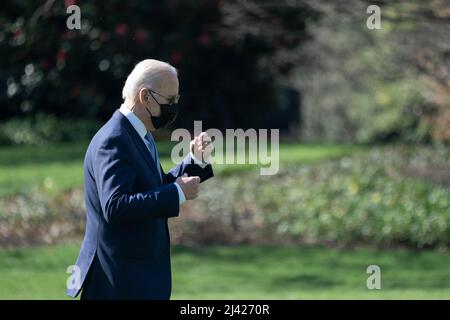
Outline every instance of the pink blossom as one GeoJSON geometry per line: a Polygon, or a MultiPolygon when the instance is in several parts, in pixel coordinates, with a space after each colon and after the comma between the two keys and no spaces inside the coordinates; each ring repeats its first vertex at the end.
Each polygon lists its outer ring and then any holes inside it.
{"type": "Polygon", "coordinates": [[[19,29],[15,31],[13,35],[13,36],[15,39],[19,38],[22,34],[23,33],[22,29],[19,29]]]}
{"type": "Polygon", "coordinates": [[[41,68],[45,70],[49,68],[50,66],[50,61],[48,59],[44,59],[40,61],[40,64],[41,68]]]}
{"type": "Polygon", "coordinates": [[[65,6],[68,7],[72,5],[75,5],[76,4],[76,0],[65,0],[65,6]]]}
{"type": "Polygon", "coordinates": [[[170,56],[170,60],[171,64],[174,64],[175,65],[179,63],[182,59],[182,54],[180,52],[176,52],[174,53],[170,56]]]}
{"type": "Polygon", "coordinates": [[[123,36],[124,35],[128,32],[128,26],[124,23],[119,23],[118,25],[117,23],[115,30],[116,34],[123,36]]]}
{"type": "Polygon", "coordinates": [[[59,49],[56,54],[56,59],[59,63],[59,61],[64,61],[66,57],[66,53],[61,49],[59,49]]]}
{"type": "Polygon", "coordinates": [[[136,40],[136,42],[140,43],[144,43],[148,36],[148,32],[142,29],[139,29],[135,31],[134,36],[136,40]]]}
{"type": "Polygon", "coordinates": [[[200,35],[197,38],[197,42],[201,45],[207,45],[210,41],[210,39],[208,35],[204,33],[200,35]]]}

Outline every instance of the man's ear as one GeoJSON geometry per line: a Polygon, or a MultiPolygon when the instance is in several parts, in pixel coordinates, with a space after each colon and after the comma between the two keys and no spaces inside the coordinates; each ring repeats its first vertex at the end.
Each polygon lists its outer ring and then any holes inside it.
{"type": "Polygon", "coordinates": [[[139,91],[139,102],[144,105],[148,102],[148,95],[149,97],[148,90],[145,88],[141,88],[139,91]]]}

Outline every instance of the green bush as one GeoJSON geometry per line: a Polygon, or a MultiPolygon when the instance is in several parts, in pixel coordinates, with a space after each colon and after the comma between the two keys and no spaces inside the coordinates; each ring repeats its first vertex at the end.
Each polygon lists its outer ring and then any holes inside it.
{"type": "Polygon", "coordinates": [[[80,119],[59,119],[50,115],[40,114],[33,118],[27,118],[21,119],[17,118],[9,120],[0,124],[0,144],[7,145],[41,145],[64,142],[82,141],[86,141],[90,139],[100,127],[100,123],[96,120],[80,119]]]}
{"type": "Polygon", "coordinates": [[[52,244],[60,241],[78,237],[83,234],[85,225],[85,214],[83,194],[82,190],[73,190],[64,194],[52,197],[44,190],[33,189],[24,194],[17,195],[9,199],[0,199],[0,247],[7,247],[24,245],[47,244],[52,244]]]}
{"type": "Polygon", "coordinates": [[[371,142],[389,142],[393,141],[416,142],[425,141],[429,140],[430,127],[425,119],[424,115],[430,112],[429,108],[421,92],[423,85],[418,81],[413,81],[410,79],[390,82],[383,81],[370,83],[368,92],[353,94],[353,98],[349,100],[348,110],[349,116],[357,126],[356,135],[356,140],[364,143],[371,142]]]}
{"type": "Polygon", "coordinates": [[[376,148],[368,153],[315,165],[282,167],[280,173],[275,176],[262,177],[255,172],[211,180],[200,195],[199,200],[187,217],[195,217],[193,226],[185,221],[180,222],[184,232],[189,229],[193,237],[213,239],[217,241],[238,242],[286,242],[341,245],[366,244],[380,246],[403,245],[420,248],[425,247],[448,247],[450,243],[450,189],[415,176],[403,173],[406,167],[450,166],[450,150],[445,147],[394,147],[376,148]],[[207,235],[210,225],[220,225],[219,229],[225,237],[207,235]]]}
{"type": "Polygon", "coordinates": [[[261,187],[258,193],[258,202],[269,222],[275,225],[280,236],[292,236],[306,243],[340,243],[344,244],[363,243],[382,245],[406,245],[415,247],[434,246],[448,246],[450,242],[450,190],[440,186],[431,186],[427,183],[403,178],[396,179],[385,175],[383,169],[373,163],[348,159],[343,163],[338,162],[303,170],[292,169],[284,173],[284,177],[276,184],[277,192],[268,183],[260,183],[261,187]]]}
{"type": "MultiPolygon", "coordinates": [[[[307,166],[290,165],[280,167],[280,173],[274,176],[260,176],[257,169],[224,176],[218,175],[202,184],[199,198],[184,205],[178,218],[169,220],[171,225],[171,238],[173,243],[188,245],[233,244],[254,243],[279,244],[288,243],[338,245],[406,246],[416,248],[450,248],[450,188],[430,181],[426,175],[419,177],[406,168],[437,167],[450,167],[450,149],[446,147],[430,147],[392,146],[374,148],[370,152],[307,166]]],[[[51,197],[45,194],[45,190],[31,192],[0,201],[0,246],[15,243],[45,243],[56,242],[64,238],[84,235],[84,207],[82,189],[51,197]]]]}

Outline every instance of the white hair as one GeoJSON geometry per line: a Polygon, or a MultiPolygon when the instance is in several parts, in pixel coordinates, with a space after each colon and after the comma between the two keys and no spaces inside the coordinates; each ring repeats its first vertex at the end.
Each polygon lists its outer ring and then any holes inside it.
{"type": "Polygon", "coordinates": [[[135,101],[137,100],[140,89],[147,87],[154,88],[158,79],[158,75],[162,72],[173,72],[177,77],[177,72],[176,68],[165,62],[160,61],[152,59],[147,59],[138,63],[133,70],[128,76],[122,91],[122,96],[124,100],[135,101]]]}

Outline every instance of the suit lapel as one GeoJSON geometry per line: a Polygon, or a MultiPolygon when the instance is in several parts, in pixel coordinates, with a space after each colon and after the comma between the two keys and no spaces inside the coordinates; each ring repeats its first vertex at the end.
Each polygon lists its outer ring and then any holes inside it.
{"type": "Polygon", "coordinates": [[[114,115],[124,126],[127,130],[131,136],[133,143],[136,145],[142,156],[147,162],[151,170],[153,171],[157,178],[158,183],[160,186],[162,182],[157,167],[157,165],[153,159],[148,149],[142,139],[125,116],[117,110],[114,115]]]}

